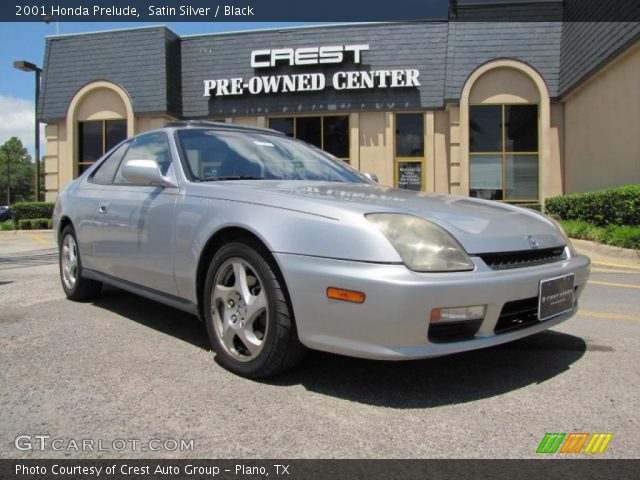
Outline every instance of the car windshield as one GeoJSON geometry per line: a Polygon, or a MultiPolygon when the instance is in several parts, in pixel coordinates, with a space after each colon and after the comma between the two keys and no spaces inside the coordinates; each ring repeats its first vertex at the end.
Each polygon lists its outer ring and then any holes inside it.
{"type": "Polygon", "coordinates": [[[187,129],[178,131],[177,136],[184,161],[193,181],[252,180],[305,180],[359,183],[370,183],[364,176],[340,160],[314,147],[283,136],[253,132],[243,132],[203,129],[187,129]]]}

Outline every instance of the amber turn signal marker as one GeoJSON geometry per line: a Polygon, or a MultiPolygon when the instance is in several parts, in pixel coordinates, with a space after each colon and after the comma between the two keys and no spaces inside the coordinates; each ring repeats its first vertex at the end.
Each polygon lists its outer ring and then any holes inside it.
{"type": "Polygon", "coordinates": [[[432,322],[436,322],[440,320],[441,320],[441,310],[438,308],[431,310],[430,321],[432,322]]]}
{"type": "Polygon", "coordinates": [[[337,288],[329,287],[326,292],[327,297],[332,299],[345,301],[360,304],[364,303],[366,297],[364,293],[362,292],[355,291],[337,288]]]}

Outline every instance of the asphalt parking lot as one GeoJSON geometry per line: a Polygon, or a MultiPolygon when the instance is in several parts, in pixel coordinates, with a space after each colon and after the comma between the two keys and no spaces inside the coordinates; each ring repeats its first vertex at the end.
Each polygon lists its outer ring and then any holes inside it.
{"type": "Polygon", "coordinates": [[[397,363],[365,361],[313,351],[299,368],[281,377],[262,382],[246,380],[230,374],[218,366],[209,348],[204,328],[194,317],[116,289],[107,289],[95,303],[67,302],[59,285],[56,252],[50,233],[1,233],[0,239],[0,458],[64,457],[69,458],[117,457],[272,458],[513,458],[536,457],[535,450],[546,432],[609,432],[614,435],[602,458],[639,458],[640,365],[640,267],[601,259],[593,265],[592,279],[583,297],[579,315],[552,330],[504,346],[429,360],[397,363]],[[13,441],[20,435],[44,435],[64,440],[57,446],[68,446],[71,439],[101,440],[106,450],[17,450],[13,441]],[[145,448],[149,439],[193,441],[188,451],[145,448]],[[113,448],[115,439],[127,439],[128,447],[120,451],[113,448]],[[140,440],[133,451],[130,440],[140,440]]]}

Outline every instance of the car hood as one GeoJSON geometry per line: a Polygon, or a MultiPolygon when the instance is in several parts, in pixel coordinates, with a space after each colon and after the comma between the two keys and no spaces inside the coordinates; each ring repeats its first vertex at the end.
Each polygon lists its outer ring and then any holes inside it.
{"type": "Polygon", "coordinates": [[[411,214],[436,223],[452,234],[470,254],[531,250],[531,235],[540,249],[563,246],[567,242],[554,223],[540,214],[531,210],[502,203],[466,197],[401,190],[376,185],[327,182],[290,181],[235,181],[226,185],[227,199],[248,202],[300,211],[344,221],[353,221],[353,214],[363,215],[369,213],[390,212],[411,214]]]}

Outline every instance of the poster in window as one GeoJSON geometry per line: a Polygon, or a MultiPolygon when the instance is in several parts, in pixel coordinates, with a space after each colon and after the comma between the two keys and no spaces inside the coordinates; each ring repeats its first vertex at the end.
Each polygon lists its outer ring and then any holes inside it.
{"type": "Polygon", "coordinates": [[[419,191],[423,190],[423,166],[422,162],[398,162],[398,188],[419,191]]]}

